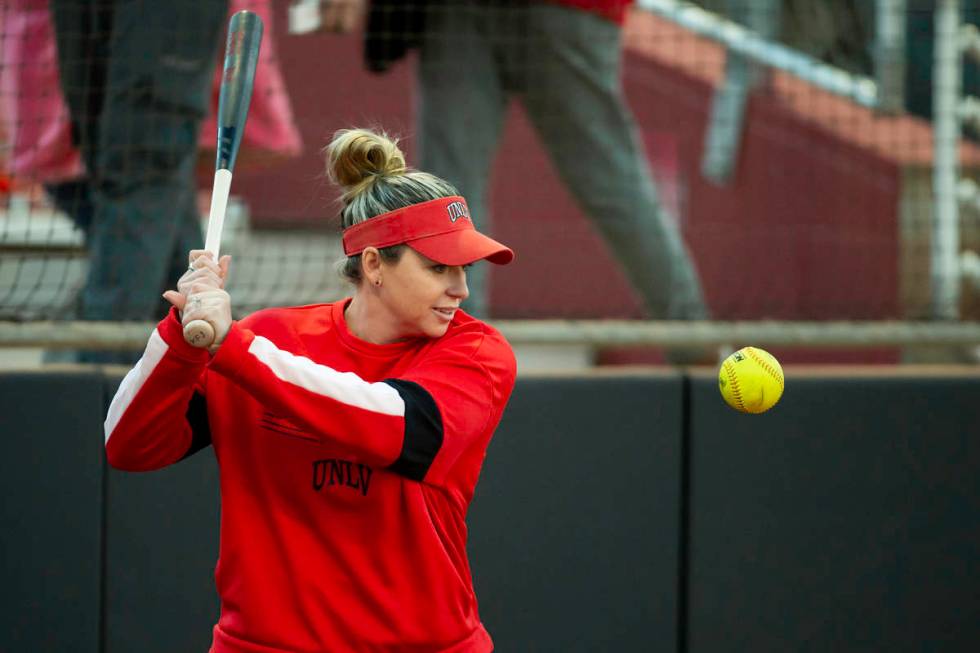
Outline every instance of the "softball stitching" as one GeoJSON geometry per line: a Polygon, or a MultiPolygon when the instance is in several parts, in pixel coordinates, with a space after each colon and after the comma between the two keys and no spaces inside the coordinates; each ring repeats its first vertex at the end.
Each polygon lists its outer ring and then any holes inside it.
{"type": "Polygon", "coordinates": [[[724,364],[724,368],[728,377],[733,396],[741,410],[746,410],[741,395],[736,375],[735,376],[734,365],[729,361],[724,364]]]}
{"type": "Polygon", "coordinates": [[[752,348],[745,348],[745,352],[767,372],[770,376],[778,382],[782,389],[784,386],[784,380],[782,375],[776,370],[761,356],[752,348]]]}

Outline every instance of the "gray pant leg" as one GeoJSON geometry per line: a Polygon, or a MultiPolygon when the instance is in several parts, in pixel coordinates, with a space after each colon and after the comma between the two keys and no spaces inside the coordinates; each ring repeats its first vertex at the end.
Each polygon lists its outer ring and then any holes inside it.
{"type": "Polygon", "coordinates": [[[654,318],[699,319],[707,314],[697,273],[678,230],[661,206],[631,113],[626,105],[619,77],[621,50],[619,27],[588,12],[533,2],[528,14],[527,49],[526,74],[522,100],[563,181],[602,234],[654,318]]]}
{"type": "Polygon", "coordinates": [[[187,233],[197,233],[196,243],[201,243],[199,220],[194,199],[194,170],[199,126],[207,111],[207,96],[215,66],[220,28],[227,14],[226,1],[172,0],[136,0],[115,4],[106,70],[106,90],[100,114],[95,169],[91,171],[94,185],[94,213],[89,244],[91,262],[89,275],[82,296],[82,317],[86,319],[151,319],[159,315],[159,294],[177,279],[167,277],[177,248],[187,247],[187,233]]]}
{"type": "MultiPolygon", "coordinates": [[[[429,9],[418,68],[419,105],[417,110],[420,168],[452,183],[467,200],[475,223],[481,230],[492,231],[486,196],[486,188],[506,106],[506,97],[500,83],[493,51],[493,35],[502,10],[480,3],[460,1],[429,9]]],[[[488,308],[488,262],[479,262],[468,271],[469,298],[463,306],[467,311],[479,317],[486,317],[488,308]]]]}

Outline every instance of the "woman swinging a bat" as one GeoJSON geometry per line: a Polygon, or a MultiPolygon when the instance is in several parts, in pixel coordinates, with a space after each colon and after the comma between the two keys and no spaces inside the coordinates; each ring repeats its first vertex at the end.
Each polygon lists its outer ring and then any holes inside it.
{"type": "Polygon", "coordinates": [[[459,309],[467,295],[466,266],[483,259],[502,264],[512,261],[512,250],[474,230],[464,199],[443,179],[407,168],[401,151],[386,135],[366,130],[341,130],[327,149],[329,174],[343,189],[341,214],[346,276],[354,285],[353,296],[335,303],[263,310],[240,321],[232,321],[230,299],[222,287],[228,274],[228,257],[216,262],[204,251],[191,252],[191,267],[167,298],[175,307],[153,332],[142,358],[124,379],[112,403],[105,424],[107,457],[113,466],[132,471],[160,469],[212,444],[220,468],[222,507],[220,556],[216,577],[222,612],[213,634],[212,653],[342,652],[487,653],[494,647],[478,616],[466,552],[465,516],[490,439],[515,384],[516,364],[511,348],[497,331],[459,309]],[[199,318],[213,326],[216,339],[208,350],[186,343],[181,325],[199,318]]]}

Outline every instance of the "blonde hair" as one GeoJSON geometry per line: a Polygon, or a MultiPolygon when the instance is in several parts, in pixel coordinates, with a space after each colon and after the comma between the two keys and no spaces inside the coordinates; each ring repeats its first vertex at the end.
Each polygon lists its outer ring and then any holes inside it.
{"type": "MultiPolygon", "coordinates": [[[[434,175],[407,167],[404,156],[398,146],[396,139],[381,131],[359,128],[338,130],[325,150],[328,177],[342,189],[341,227],[345,228],[396,209],[431,200],[460,194],[453,185],[434,175]]],[[[360,255],[348,257],[340,272],[349,280],[358,284],[361,279],[360,255]]],[[[385,261],[398,261],[402,252],[402,244],[380,250],[385,261]]]]}

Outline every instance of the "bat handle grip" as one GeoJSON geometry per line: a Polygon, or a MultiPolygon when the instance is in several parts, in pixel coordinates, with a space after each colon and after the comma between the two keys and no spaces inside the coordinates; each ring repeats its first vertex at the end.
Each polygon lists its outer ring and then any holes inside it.
{"type": "Polygon", "coordinates": [[[209,347],[213,344],[215,337],[215,328],[207,321],[198,319],[188,322],[183,328],[183,335],[186,342],[194,347],[203,348],[209,347]]]}
{"type": "Polygon", "coordinates": [[[214,183],[205,242],[205,250],[209,251],[217,263],[222,235],[224,221],[229,197],[232,178],[232,173],[229,169],[220,168],[215,171],[214,183]]]}
{"type": "MultiPolygon", "coordinates": [[[[216,170],[205,246],[217,262],[224,220],[228,200],[232,174],[228,169],[221,168],[216,170]]],[[[210,347],[213,343],[215,338],[215,329],[210,323],[204,320],[197,319],[189,322],[182,328],[185,341],[195,347],[204,348],[210,347]]]]}

